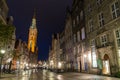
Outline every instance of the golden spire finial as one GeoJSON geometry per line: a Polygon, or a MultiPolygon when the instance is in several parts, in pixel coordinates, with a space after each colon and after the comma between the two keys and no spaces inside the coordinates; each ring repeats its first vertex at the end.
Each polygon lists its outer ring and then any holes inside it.
{"type": "Polygon", "coordinates": [[[34,11],[33,18],[36,18],[36,9],[34,7],[34,11]]]}

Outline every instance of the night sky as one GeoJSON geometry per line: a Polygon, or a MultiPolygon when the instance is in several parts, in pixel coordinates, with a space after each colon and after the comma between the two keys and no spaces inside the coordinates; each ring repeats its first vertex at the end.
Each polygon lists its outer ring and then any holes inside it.
{"type": "Polygon", "coordinates": [[[51,45],[51,35],[54,33],[61,32],[64,28],[64,24],[66,9],[67,6],[70,6],[70,8],[72,4],[72,0],[7,0],[8,5],[9,9],[9,15],[13,16],[14,20],[14,24],[16,28],[16,38],[18,39],[22,39],[22,40],[27,42],[28,36],[28,31],[31,24],[32,19],[34,11],[34,9],[36,9],[37,23],[38,32],[38,36],[37,45],[39,49],[39,58],[37,59],[42,60],[47,60],[48,56],[49,49],[49,45],[51,45]]]}

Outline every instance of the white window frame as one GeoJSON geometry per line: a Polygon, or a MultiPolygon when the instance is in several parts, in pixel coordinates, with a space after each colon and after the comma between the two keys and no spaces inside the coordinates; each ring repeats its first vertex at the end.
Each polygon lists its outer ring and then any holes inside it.
{"type": "Polygon", "coordinates": [[[91,52],[92,62],[92,66],[93,68],[97,68],[97,58],[95,46],[95,39],[93,39],[90,41],[91,47],[91,52]]]}
{"type": "Polygon", "coordinates": [[[96,50],[94,46],[92,46],[91,49],[92,61],[92,66],[93,68],[97,68],[97,59],[96,50]]]}
{"type": "Polygon", "coordinates": [[[100,37],[101,44],[102,46],[106,46],[107,42],[108,42],[107,37],[107,35],[105,34],[100,37]]]}
{"type": "Polygon", "coordinates": [[[116,35],[116,37],[117,47],[120,48],[120,28],[115,31],[116,35]]]}
{"type": "Polygon", "coordinates": [[[98,6],[102,4],[103,0],[97,0],[96,2],[98,6]]]}
{"type": "Polygon", "coordinates": [[[119,5],[118,7],[119,3],[118,2],[114,2],[111,6],[112,17],[113,19],[117,18],[120,14],[119,5]],[[116,4],[117,4],[117,5],[116,6],[116,4]]]}
{"type": "Polygon", "coordinates": [[[99,21],[99,25],[100,27],[104,26],[105,22],[104,21],[104,15],[101,11],[98,16],[99,21]]]}
{"type": "Polygon", "coordinates": [[[81,30],[81,38],[82,40],[85,39],[86,35],[85,37],[85,30],[84,26],[81,30]]]}
{"type": "Polygon", "coordinates": [[[93,20],[91,18],[88,23],[89,27],[89,32],[92,32],[94,30],[93,27],[93,20]]]}

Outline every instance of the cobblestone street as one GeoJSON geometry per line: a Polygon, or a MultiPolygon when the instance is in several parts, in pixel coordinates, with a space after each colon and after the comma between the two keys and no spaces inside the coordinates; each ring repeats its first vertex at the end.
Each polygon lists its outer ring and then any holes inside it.
{"type": "Polygon", "coordinates": [[[19,74],[13,74],[15,75],[11,74],[8,74],[2,75],[2,78],[0,80],[120,80],[119,78],[110,77],[95,75],[89,74],[77,73],[69,72],[71,73],[66,72],[68,73],[57,73],[59,74],[46,70],[32,70],[34,71],[30,70],[26,70],[28,71],[22,71],[21,74],[17,75],[19,74]]]}

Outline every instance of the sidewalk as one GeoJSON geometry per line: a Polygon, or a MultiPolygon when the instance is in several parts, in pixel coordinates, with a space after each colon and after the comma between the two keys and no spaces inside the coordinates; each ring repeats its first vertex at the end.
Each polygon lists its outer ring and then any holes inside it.
{"type": "Polygon", "coordinates": [[[22,72],[20,73],[5,73],[1,75],[0,80],[14,80],[14,79],[22,76],[22,72]]]}
{"type": "MultiPolygon", "coordinates": [[[[21,78],[29,78],[27,77],[30,76],[31,72],[31,70],[25,70],[27,71],[21,70],[18,74],[17,72],[15,73],[7,74],[9,73],[2,74],[0,80],[19,80],[20,79],[21,80],[21,78]]],[[[25,80],[27,79],[24,79],[25,80]]],[[[22,79],[22,80],[23,80],[23,79],[22,79]]]]}
{"type": "Polygon", "coordinates": [[[8,74],[4,73],[6,74],[2,74],[0,78],[0,80],[10,80],[10,78],[13,78],[18,76],[15,74],[8,74]]]}

